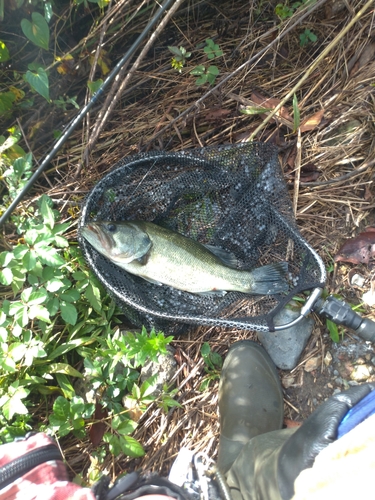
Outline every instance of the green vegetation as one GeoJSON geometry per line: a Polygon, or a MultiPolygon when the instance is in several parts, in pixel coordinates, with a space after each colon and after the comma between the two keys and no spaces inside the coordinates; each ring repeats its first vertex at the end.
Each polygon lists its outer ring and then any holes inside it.
{"type": "MultiPolygon", "coordinates": [[[[59,212],[54,210],[52,200],[43,194],[34,206],[22,216],[14,216],[12,222],[16,225],[17,242],[12,249],[0,252],[0,282],[4,287],[2,294],[3,304],[0,320],[0,418],[1,426],[0,437],[4,442],[40,423],[62,437],[72,431],[81,437],[95,410],[95,405],[87,403],[76,392],[73,380],[83,376],[76,367],[83,364],[91,385],[100,393],[101,405],[110,413],[109,436],[117,436],[121,451],[133,456],[141,454],[141,446],[127,436],[135,427],[120,401],[128,393],[142,404],[151,403],[154,381],[150,379],[138,387],[139,369],[149,359],[156,360],[158,355],[166,352],[166,345],[173,339],[155,331],[123,334],[116,327],[119,312],[94,276],[88,271],[77,245],[68,241],[65,235],[71,228],[71,222],[61,223],[59,212]],[[33,414],[41,398],[46,401],[44,414],[48,413],[49,397],[55,399],[48,423],[36,421],[33,414]]],[[[18,158],[4,174],[8,185],[16,192],[22,184],[26,166],[32,162],[29,158],[18,158]]],[[[172,406],[173,402],[161,399],[162,406],[172,406]]],[[[116,438],[106,436],[108,444],[116,438]]]]}
{"type": "MultiPolygon", "coordinates": [[[[208,83],[212,86],[220,72],[218,67],[214,65],[205,66],[201,64],[198,65],[189,72],[190,75],[198,77],[195,82],[198,86],[208,83]]],[[[185,48],[181,46],[180,47],[174,46],[169,46],[168,48],[174,55],[171,61],[171,67],[181,73],[182,69],[186,63],[186,59],[191,57],[191,52],[187,52],[185,48]]],[[[223,52],[217,43],[216,45],[212,39],[206,39],[203,51],[207,58],[210,60],[223,56],[223,52]]]]}
{"type": "Polygon", "coordinates": [[[187,52],[185,48],[182,46],[178,47],[174,46],[167,46],[171,53],[175,55],[174,56],[171,61],[171,65],[173,69],[175,69],[181,73],[182,69],[186,63],[186,59],[190,57],[191,56],[191,52],[187,52]]]}
{"type": "MultiPolygon", "coordinates": [[[[0,442],[7,442],[32,429],[48,430],[59,438],[71,433],[83,439],[89,429],[95,429],[96,421],[105,422],[105,430],[98,436],[98,456],[105,456],[109,452],[115,455],[122,453],[132,457],[144,455],[143,446],[131,436],[137,425],[128,406],[129,400],[138,407],[137,419],[154,400],[164,411],[180,404],[173,399],[177,391],[165,387],[160,395],[154,396],[155,375],[139,385],[140,369],[148,360],[157,361],[158,355],[166,352],[166,347],[173,337],[166,337],[160,332],[119,332],[120,312],[97,280],[87,268],[76,242],[68,240],[67,235],[74,227],[74,220],[62,222],[60,214],[49,197],[43,194],[36,202],[11,217],[10,225],[15,231],[3,245],[7,248],[0,253],[0,276],[2,307],[0,317],[0,442]],[[84,389],[79,390],[78,381],[84,379],[84,389]],[[103,455],[99,450],[103,448],[107,451],[103,455]],[[85,395],[93,392],[90,400],[85,395]],[[100,419],[95,415],[100,410],[100,419]]],[[[17,145],[20,135],[17,130],[12,130],[8,137],[0,136],[0,168],[1,178],[8,191],[0,207],[2,212],[26,183],[32,173],[32,157],[17,145]]]]}
{"type": "Polygon", "coordinates": [[[306,46],[309,42],[313,42],[312,43],[317,41],[317,37],[313,32],[308,29],[305,29],[303,33],[299,35],[301,48],[302,47],[306,46]]]}
{"type": "Polygon", "coordinates": [[[217,353],[212,351],[209,343],[205,342],[201,348],[201,354],[204,360],[205,364],[204,369],[206,374],[203,378],[200,386],[200,390],[203,391],[207,389],[212,381],[219,380],[222,366],[223,362],[222,357],[217,353]]]}

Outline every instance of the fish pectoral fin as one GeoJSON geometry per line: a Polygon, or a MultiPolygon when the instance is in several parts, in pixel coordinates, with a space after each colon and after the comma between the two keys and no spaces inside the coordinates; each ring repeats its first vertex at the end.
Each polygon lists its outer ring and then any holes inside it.
{"type": "Polygon", "coordinates": [[[238,264],[238,260],[236,256],[232,253],[219,247],[214,246],[209,244],[204,244],[202,245],[217,257],[226,265],[233,268],[236,268],[238,264]]]}
{"type": "Polygon", "coordinates": [[[164,284],[160,282],[147,277],[141,276],[144,280],[148,282],[159,286],[163,285],[164,284]]]}
{"type": "Polygon", "coordinates": [[[149,250],[148,252],[147,251],[144,255],[134,260],[136,260],[142,265],[146,265],[150,254],[149,250]]]}

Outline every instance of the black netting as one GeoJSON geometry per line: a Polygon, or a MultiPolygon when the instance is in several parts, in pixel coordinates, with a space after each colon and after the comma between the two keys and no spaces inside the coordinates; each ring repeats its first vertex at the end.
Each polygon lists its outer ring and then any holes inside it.
{"type": "Polygon", "coordinates": [[[85,257],[99,279],[113,296],[133,323],[170,330],[175,322],[254,329],[267,331],[273,327],[272,318],[296,293],[324,285],[324,269],[321,260],[301,236],[295,224],[288,193],[279,164],[276,149],[265,143],[251,143],[242,145],[205,148],[175,153],[156,152],[140,154],[123,159],[91,191],[83,205],[79,228],[91,221],[147,220],[174,230],[200,242],[220,247],[235,254],[238,260],[238,268],[248,270],[268,263],[288,260],[290,291],[278,295],[258,296],[231,291],[224,296],[202,296],[180,291],[171,287],[152,284],[119,268],[101,255],[79,234],[79,241],[85,257]]]}

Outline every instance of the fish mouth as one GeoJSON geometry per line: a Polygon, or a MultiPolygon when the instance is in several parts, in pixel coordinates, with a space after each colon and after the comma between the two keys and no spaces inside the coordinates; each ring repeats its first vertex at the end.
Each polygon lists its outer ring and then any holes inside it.
{"type": "Polygon", "coordinates": [[[111,247],[111,240],[109,236],[102,230],[101,230],[100,226],[95,223],[89,223],[82,229],[87,229],[95,239],[97,239],[102,246],[106,249],[112,248],[111,247]]]}

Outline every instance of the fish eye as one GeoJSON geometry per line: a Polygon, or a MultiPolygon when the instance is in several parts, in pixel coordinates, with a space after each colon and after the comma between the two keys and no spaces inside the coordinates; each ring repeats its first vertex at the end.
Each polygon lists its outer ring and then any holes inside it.
{"type": "Polygon", "coordinates": [[[108,231],[113,232],[115,232],[117,228],[115,224],[107,224],[107,227],[108,231]]]}

